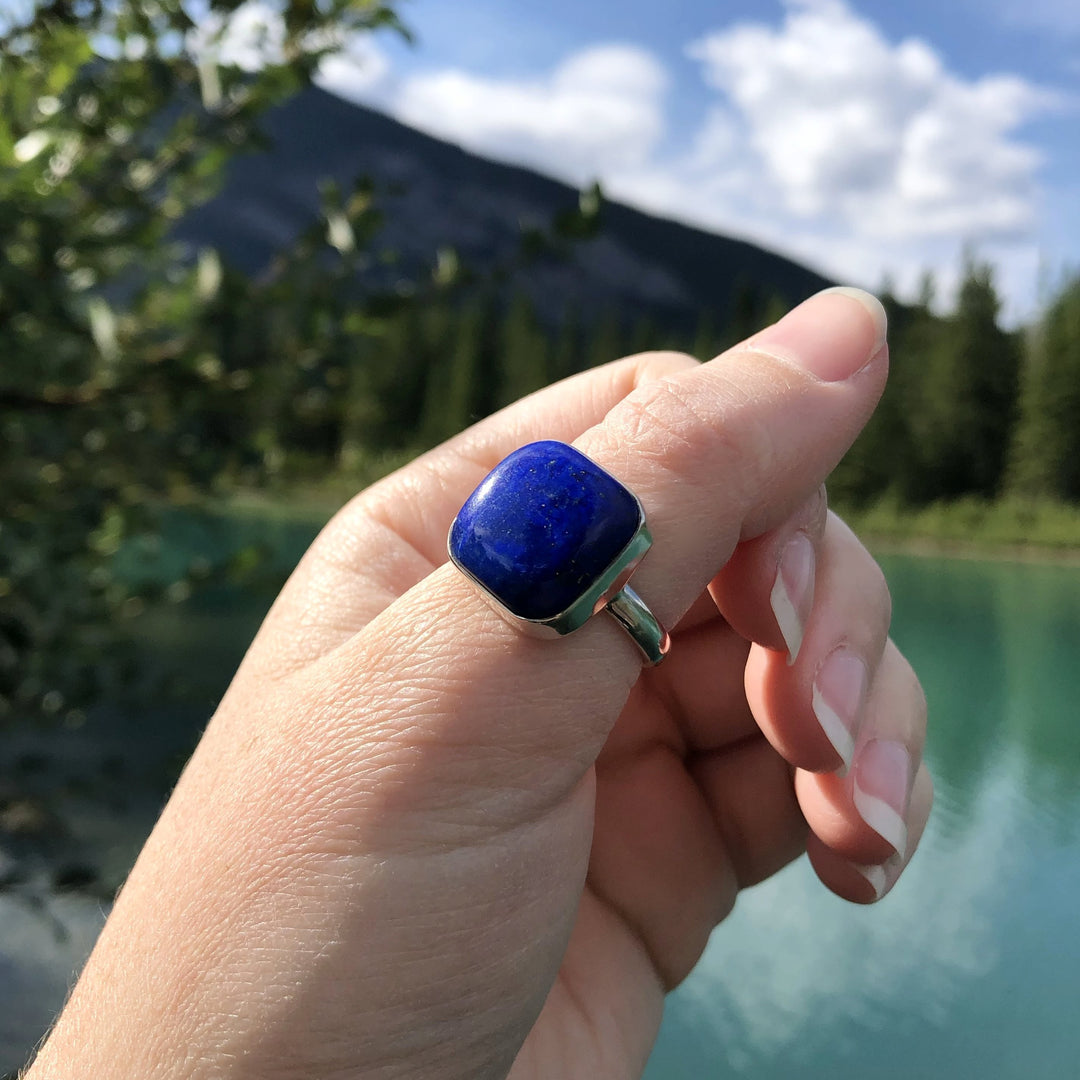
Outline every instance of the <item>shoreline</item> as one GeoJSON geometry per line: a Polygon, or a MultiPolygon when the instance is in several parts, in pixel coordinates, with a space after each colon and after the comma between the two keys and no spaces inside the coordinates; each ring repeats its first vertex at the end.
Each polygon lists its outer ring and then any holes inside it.
{"type": "MultiPolygon", "coordinates": [[[[1080,566],[1080,531],[1074,541],[1062,543],[1058,538],[1046,541],[1004,540],[989,538],[963,538],[905,529],[905,525],[916,526],[919,516],[918,510],[905,520],[904,515],[885,521],[885,528],[875,528],[874,513],[839,506],[836,511],[874,554],[957,559],[961,560],[1080,566]]],[[[296,495],[258,491],[239,491],[229,497],[217,498],[202,507],[216,515],[241,519],[264,518],[273,521],[309,526],[314,530],[321,528],[357,490],[349,485],[342,485],[341,491],[308,490],[296,495]]]]}
{"type": "Polygon", "coordinates": [[[873,555],[898,555],[927,558],[944,558],[968,561],[1002,562],[1080,567],[1080,542],[1074,547],[1046,545],[1035,543],[1016,543],[1004,544],[966,540],[945,539],[928,536],[914,536],[900,537],[886,533],[859,530],[856,526],[851,526],[873,555]]]}

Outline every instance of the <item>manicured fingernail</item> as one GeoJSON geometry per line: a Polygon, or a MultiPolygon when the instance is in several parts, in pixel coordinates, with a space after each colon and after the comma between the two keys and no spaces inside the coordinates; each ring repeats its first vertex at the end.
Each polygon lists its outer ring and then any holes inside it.
{"type": "Polygon", "coordinates": [[[877,739],[868,742],[861,748],[856,759],[853,774],[853,799],[856,810],[867,825],[889,843],[899,855],[903,856],[907,843],[907,828],[906,823],[912,775],[912,761],[907,747],[901,743],[889,740],[877,739]]]}
{"type": "Polygon", "coordinates": [[[819,670],[812,686],[812,709],[821,727],[842,761],[838,774],[843,777],[850,768],[853,760],[857,730],[865,699],[868,680],[866,665],[855,653],[843,646],[830,653],[819,670]]]}
{"type": "Polygon", "coordinates": [[[793,664],[799,652],[813,601],[815,558],[813,545],[807,534],[799,532],[783,548],[770,598],[770,603],[788,651],[788,663],[793,664]]]}
{"type": "Polygon", "coordinates": [[[887,315],[880,301],[865,291],[850,287],[835,287],[820,292],[791,311],[779,321],[751,339],[750,344],[796,364],[825,382],[843,381],[863,367],[881,350],[887,338],[887,315]]]}
{"type": "Polygon", "coordinates": [[[875,901],[879,899],[885,894],[887,883],[887,875],[885,866],[880,864],[866,865],[852,864],[854,869],[869,883],[874,890],[875,901]]]}

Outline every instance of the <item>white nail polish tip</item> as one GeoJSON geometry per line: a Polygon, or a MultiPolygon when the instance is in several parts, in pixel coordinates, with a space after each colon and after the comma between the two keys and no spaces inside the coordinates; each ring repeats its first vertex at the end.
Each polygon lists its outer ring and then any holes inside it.
{"type": "Polygon", "coordinates": [[[852,864],[854,868],[874,889],[875,899],[880,899],[885,891],[887,882],[886,871],[884,865],[866,865],[852,864]]]}
{"type": "Polygon", "coordinates": [[[907,828],[901,816],[889,805],[881,799],[862,790],[856,782],[853,788],[853,800],[857,811],[867,825],[893,846],[894,850],[902,857],[906,849],[907,837],[907,828]]]}
{"type": "Polygon", "coordinates": [[[812,709],[822,729],[832,745],[842,759],[842,765],[837,771],[840,776],[844,776],[850,768],[854,753],[854,741],[853,737],[840,717],[827,703],[816,685],[812,689],[812,709]]]}
{"type": "Polygon", "coordinates": [[[878,298],[862,289],[849,286],[836,286],[823,290],[819,295],[831,293],[845,295],[861,304],[872,318],[875,326],[875,342],[872,348],[871,356],[876,355],[887,340],[888,324],[887,314],[884,307],[878,298]]]}
{"type": "Polygon", "coordinates": [[[801,647],[803,631],[797,611],[784,584],[782,575],[778,573],[770,596],[770,603],[788,650],[788,664],[793,664],[801,647]]]}

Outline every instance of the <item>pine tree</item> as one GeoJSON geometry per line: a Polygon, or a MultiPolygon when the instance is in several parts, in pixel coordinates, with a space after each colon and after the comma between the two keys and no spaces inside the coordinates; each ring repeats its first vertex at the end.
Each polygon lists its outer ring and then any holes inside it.
{"type": "Polygon", "coordinates": [[[622,328],[616,311],[609,306],[592,327],[586,354],[586,366],[590,368],[608,363],[624,355],[622,328]]]}
{"type": "Polygon", "coordinates": [[[721,351],[720,344],[720,337],[716,328],[714,313],[711,308],[705,308],[700,312],[694,338],[690,348],[690,354],[703,362],[713,358],[721,351]]]}
{"type": "Polygon", "coordinates": [[[561,321],[551,355],[551,380],[555,381],[565,378],[581,370],[583,366],[583,360],[581,354],[581,328],[577,311],[572,308],[565,312],[561,321]]]}
{"type": "Polygon", "coordinates": [[[829,487],[832,496],[846,503],[863,504],[890,489],[901,489],[911,464],[910,432],[907,422],[905,375],[908,369],[909,353],[908,331],[914,317],[919,317],[922,312],[903,308],[886,282],[878,294],[885,308],[889,322],[890,352],[890,375],[881,401],[861,434],[830,478],[829,487]]]}
{"type": "Polygon", "coordinates": [[[933,497],[954,497],[970,493],[992,498],[1000,489],[1015,420],[1019,365],[1017,340],[998,326],[1000,303],[993,281],[992,267],[967,258],[955,314],[944,323],[927,352],[927,364],[918,403],[919,415],[912,418],[926,481],[926,495],[933,497]]]}
{"type": "Polygon", "coordinates": [[[922,278],[917,303],[903,308],[887,295],[883,299],[889,319],[890,373],[882,404],[888,416],[886,421],[892,436],[892,443],[883,449],[889,456],[889,484],[906,503],[925,503],[939,496],[935,471],[936,461],[926,448],[934,445],[932,430],[941,418],[933,403],[933,358],[938,355],[947,326],[932,310],[936,287],[933,275],[928,272],[922,278]]]}
{"type": "Polygon", "coordinates": [[[627,354],[633,354],[650,351],[660,348],[661,333],[649,314],[643,313],[635,321],[626,350],[627,354]]]}
{"type": "Polygon", "coordinates": [[[1020,418],[1010,466],[1009,486],[1018,493],[1050,495],[1069,500],[1080,500],[1080,275],[1065,285],[1050,303],[1038,324],[1028,333],[1020,418]]]}
{"type": "Polygon", "coordinates": [[[537,322],[531,302],[525,294],[518,292],[512,298],[500,331],[498,362],[498,405],[505,405],[517,400],[547,384],[549,380],[548,342],[537,322]]]}

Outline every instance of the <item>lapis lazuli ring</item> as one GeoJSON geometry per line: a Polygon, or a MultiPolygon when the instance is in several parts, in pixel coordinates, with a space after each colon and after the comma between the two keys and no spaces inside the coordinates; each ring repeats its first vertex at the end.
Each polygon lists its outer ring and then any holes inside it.
{"type": "Polygon", "coordinates": [[[543,635],[565,635],[581,627],[593,615],[606,609],[632,637],[649,664],[658,664],[669,649],[670,636],[627,582],[652,543],[641,504],[633,493],[584,454],[561,441],[540,441],[521,447],[498,464],[466,501],[451,526],[447,545],[451,560],[513,623],[543,635]]]}

